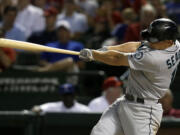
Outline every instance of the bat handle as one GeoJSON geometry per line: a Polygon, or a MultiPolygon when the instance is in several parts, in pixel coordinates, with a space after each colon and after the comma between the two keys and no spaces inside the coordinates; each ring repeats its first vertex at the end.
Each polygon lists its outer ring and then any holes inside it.
{"type": "Polygon", "coordinates": [[[76,51],[72,52],[69,54],[76,55],[80,55],[80,52],[74,52],[76,51]]]}

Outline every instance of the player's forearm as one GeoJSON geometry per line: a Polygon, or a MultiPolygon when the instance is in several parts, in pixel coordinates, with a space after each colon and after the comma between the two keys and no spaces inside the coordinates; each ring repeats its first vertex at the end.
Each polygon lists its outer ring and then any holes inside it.
{"type": "Polygon", "coordinates": [[[126,43],[114,46],[108,46],[107,49],[110,50],[114,50],[127,53],[135,52],[137,49],[141,44],[141,42],[128,42],[126,43]]]}
{"type": "Polygon", "coordinates": [[[95,61],[98,61],[109,65],[116,66],[128,66],[128,63],[127,56],[124,55],[124,54],[117,51],[110,50],[108,51],[103,51],[105,52],[102,51],[92,50],[92,54],[95,61]]]}

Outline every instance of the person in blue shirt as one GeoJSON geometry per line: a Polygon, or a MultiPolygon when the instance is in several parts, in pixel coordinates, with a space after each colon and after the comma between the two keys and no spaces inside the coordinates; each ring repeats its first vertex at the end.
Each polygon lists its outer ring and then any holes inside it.
{"type": "MultiPolygon", "coordinates": [[[[66,21],[61,21],[56,24],[57,32],[58,41],[53,42],[46,44],[47,46],[57,48],[68,50],[79,51],[83,48],[83,44],[79,42],[71,40],[71,36],[70,27],[69,23],[66,21]]],[[[42,58],[51,63],[57,62],[58,61],[69,57],[73,58],[73,59],[76,63],[79,59],[79,57],[74,55],[70,55],[57,53],[50,53],[46,52],[42,54],[42,58]]]]}
{"type": "MultiPolygon", "coordinates": [[[[43,71],[52,71],[61,70],[66,71],[70,68],[74,67],[74,65],[81,65],[78,57],[79,56],[56,53],[43,52],[41,55],[41,64],[43,67],[38,70],[43,71]]],[[[79,51],[84,48],[84,45],[82,43],[75,41],[71,40],[70,24],[66,21],[59,21],[58,23],[57,21],[56,28],[57,36],[58,40],[57,41],[46,44],[46,46],[63,49],[77,51],[79,51]]]]}

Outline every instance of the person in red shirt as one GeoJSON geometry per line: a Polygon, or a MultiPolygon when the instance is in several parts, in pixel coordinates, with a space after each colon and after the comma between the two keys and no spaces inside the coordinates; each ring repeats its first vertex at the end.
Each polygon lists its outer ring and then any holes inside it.
{"type": "Polygon", "coordinates": [[[133,4],[132,2],[132,7],[137,14],[139,14],[140,10],[142,7],[143,6],[148,3],[147,2],[146,0],[134,0],[133,4]]]}
{"type": "Polygon", "coordinates": [[[173,96],[171,90],[168,90],[164,96],[164,97],[159,100],[159,101],[162,105],[164,111],[163,116],[166,117],[171,116],[175,117],[180,118],[180,109],[177,109],[173,108],[172,104],[173,102],[173,96]]]}

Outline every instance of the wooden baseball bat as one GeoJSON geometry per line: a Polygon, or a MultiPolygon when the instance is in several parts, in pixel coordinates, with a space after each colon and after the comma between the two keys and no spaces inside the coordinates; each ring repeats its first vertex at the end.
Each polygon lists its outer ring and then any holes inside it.
{"type": "Polygon", "coordinates": [[[50,47],[45,46],[38,44],[31,43],[22,41],[10,40],[11,39],[0,38],[0,47],[12,48],[16,49],[20,49],[30,51],[34,51],[47,52],[60,53],[74,55],[79,55],[80,53],[76,51],[72,51],[63,49],[61,49],[50,47]]]}

